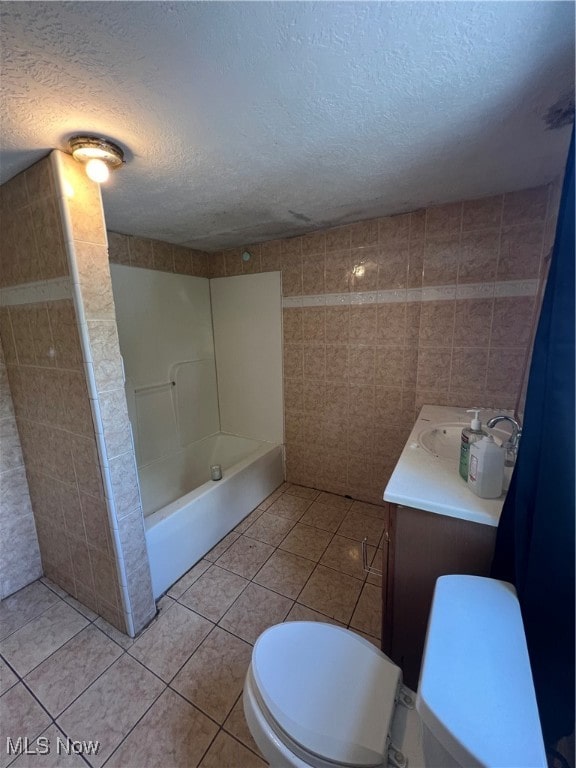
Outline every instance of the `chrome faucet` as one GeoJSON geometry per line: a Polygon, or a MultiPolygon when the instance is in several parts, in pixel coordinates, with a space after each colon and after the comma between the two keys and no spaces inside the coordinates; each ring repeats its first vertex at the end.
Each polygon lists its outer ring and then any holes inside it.
{"type": "Polygon", "coordinates": [[[511,450],[515,453],[517,452],[519,440],[522,434],[522,428],[518,421],[512,417],[507,415],[499,415],[492,418],[485,423],[488,428],[493,428],[500,422],[506,420],[512,424],[513,430],[509,438],[504,445],[505,448],[511,450]]]}

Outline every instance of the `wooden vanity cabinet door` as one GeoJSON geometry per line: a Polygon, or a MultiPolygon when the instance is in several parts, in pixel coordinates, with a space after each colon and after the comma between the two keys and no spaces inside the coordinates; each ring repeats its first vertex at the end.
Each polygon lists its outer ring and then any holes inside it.
{"type": "Polygon", "coordinates": [[[381,650],[389,656],[391,655],[392,643],[392,610],[393,594],[394,572],[394,553],[396,505],[388,503],[388,509],[387,526],[386,531],[387,535],[384,538],[384,543],[388,546],[383,550],[382,569],[383,573],[382,580],[382,617],[381,640],[381,650]]]}
{"type": "Polygon", "coordinates": [[[391,540],[389,550],[389,571],[386,590],[386,619],[388,639],[385,651],[402,668],[405,683],[415,690],[418,682],[428,620],[436,578],[449,574],[464,574],[489,576],[497,528],[406,507],[391,505],[390,522],[391,540]]]}

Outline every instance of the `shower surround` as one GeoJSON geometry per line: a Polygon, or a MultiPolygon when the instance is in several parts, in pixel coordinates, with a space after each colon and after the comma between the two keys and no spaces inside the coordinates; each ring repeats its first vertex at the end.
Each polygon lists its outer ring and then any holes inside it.
{"type": "Polygon", "coordinates": [[[126,395],[134,436],[154,596],[158,597],[284,481],[283,450],[281,319],[280,273],[208,280],[203,278],[111,264],[111,271],[119,336],[126,377],[126,395]],[[221,465],[223,476],[219,483],[210,480],[210,466],[221,465]]]}

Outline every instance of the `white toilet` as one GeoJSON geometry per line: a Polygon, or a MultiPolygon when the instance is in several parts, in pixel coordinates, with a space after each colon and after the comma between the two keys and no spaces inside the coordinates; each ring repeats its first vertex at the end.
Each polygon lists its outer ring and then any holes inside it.
{"type": "Polygon", "coordinates": [[[473,576],[445,576],[437,580],[417,695],[402,685],[401,669],[366,640],[349,630],[319,622],[289,622],[271,627],[260,636],[255,645],[244,688],[244,710],[251,733],[271,767],[318,768],[393,766],[523,768],[546,768],[547,764],[520,610],[514,587],[504,582],[473,576]]]}

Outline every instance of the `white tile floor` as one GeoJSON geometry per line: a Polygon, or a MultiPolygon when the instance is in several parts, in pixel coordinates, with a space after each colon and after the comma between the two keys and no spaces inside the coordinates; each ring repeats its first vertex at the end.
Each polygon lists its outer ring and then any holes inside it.
{"type": "Polygon", "coordinates": [[[378,566],[385,523],[385,509],[285,483],[171,588],[159,603],[159,615],[135,641],[126,637],[43,578],[0,603],[0,768],[34,766],[114,766],[120,768],[195,768],[256,768],[266,766],[244,722],[241,692],[254,641],[264,629],[274,623],[300,619],[338,622],[357,631],[379,645],[381,596],[378,576],[364,574],[361,563],[360,541],[367,536],[374,564],[378,566]],[[97,754],[66,754],[67,740],[101,742],[97,754]],[[9,754],[7,738],[18,748],[17,738],[28,739],[28,750],[51,748],[49,755],[9,754]]]}

